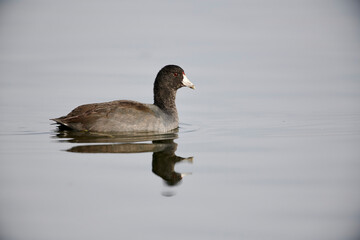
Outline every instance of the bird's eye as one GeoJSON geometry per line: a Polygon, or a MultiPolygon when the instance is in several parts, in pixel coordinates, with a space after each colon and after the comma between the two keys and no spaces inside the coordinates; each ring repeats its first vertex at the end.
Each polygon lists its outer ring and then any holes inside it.
{"type": "Polygon", "coordinates": [[[173,73],[173,74],[176,78],[178,75],[178,73],[173,73]]]}

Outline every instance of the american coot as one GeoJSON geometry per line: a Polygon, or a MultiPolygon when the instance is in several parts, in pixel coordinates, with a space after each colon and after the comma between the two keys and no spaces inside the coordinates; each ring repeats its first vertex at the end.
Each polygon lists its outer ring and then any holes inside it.
{"type": "Polygon", "coordinates": [[[134,101],[124,100],[119,100],[108,102],[82,105],[76,108],[67,115],[62,117],[50,119],[60,124],[69,128],[80,131],[129,133],[134,132],[167,132],[178,127],[178,115],[175,103],[176,91],[180,88],[185,86],[194,89],[196,88],[189,80],[181,67],[174,65],[167,65],[160,70],[156,77],[154,84],[154,104],[146,104],[134,101]]]}

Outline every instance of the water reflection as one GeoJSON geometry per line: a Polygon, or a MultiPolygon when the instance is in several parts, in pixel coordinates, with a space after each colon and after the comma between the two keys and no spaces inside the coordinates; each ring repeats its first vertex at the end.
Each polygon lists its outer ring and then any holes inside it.
{"type": "MultiPolygon", "coordinates": [[[[86,145],[75,146],[67,150],[68,152],[83,153],[136,153],[153,152],[152,159],[152,169],[153,173],[162,178],[167,186],[177,186],[185,176],[192,173],[180,173],[175,171],[175,165],[180,162],[187,162],[192,163],[194,157],[188,157],[186,158],[175,155],[175,151],[177,150],[177,145],[174,141],[178,136],[177,131],[165,134],[146,134],[144,133],[132,135],[117,135],[81,132],[59,129],[55,138],[59,138],[63,141],[74,143],[86,143],[86,145]],[[142,143],[148,141],[151,143],[142,143]]],[[[162,194],[166,196],[170,196],[174,195],[170,192],[162,194]]]]}

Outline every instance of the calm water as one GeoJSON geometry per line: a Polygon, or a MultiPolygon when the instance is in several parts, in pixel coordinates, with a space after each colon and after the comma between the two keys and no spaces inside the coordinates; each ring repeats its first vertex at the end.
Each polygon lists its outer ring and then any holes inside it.
{"type": "Polygon", "coordinates": [[[171,1],[142,2],[132,1],[9,1],[0,1],[0,240],[130,239],[196,239],[357,240],[360,235],[360,7],[357,1],[182,1],[178,3],[171,1]],[[181,125],[178,132],[159,136],[117,136],[80,134],[59,131],[48,119],[66,114],[80,104],[121,99],[129,99],[152,103],[152,84],[158,69],[171,62],[182,66],[197,90],[179,89],[177,103],[181,125]]]}

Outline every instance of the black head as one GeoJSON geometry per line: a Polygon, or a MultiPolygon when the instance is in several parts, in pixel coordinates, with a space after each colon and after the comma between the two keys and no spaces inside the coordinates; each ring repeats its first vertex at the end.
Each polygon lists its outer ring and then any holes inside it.
{"type": "Polygon", "coordinates": [[[195,87],[187,78],[184,71],[181,67],[174,65],[167,65],[161,69],[157,75],[155,82],[155,86],[156,85],[161,88],[166,89],[171,89],[176,90],[180,88],[185,86],[194,89],[195,87]]]}
{"type": "Polygon", "coordinates": [[[174,65],[167,65],[160,70],[157,75],[154,84],[154,104],[158,106],[163,109],[175,109],[175,97],[177,89],[185,86],[193,89],[196,87],[189,80],[186,76],[183,69],[181,67],[174,65]]]}

